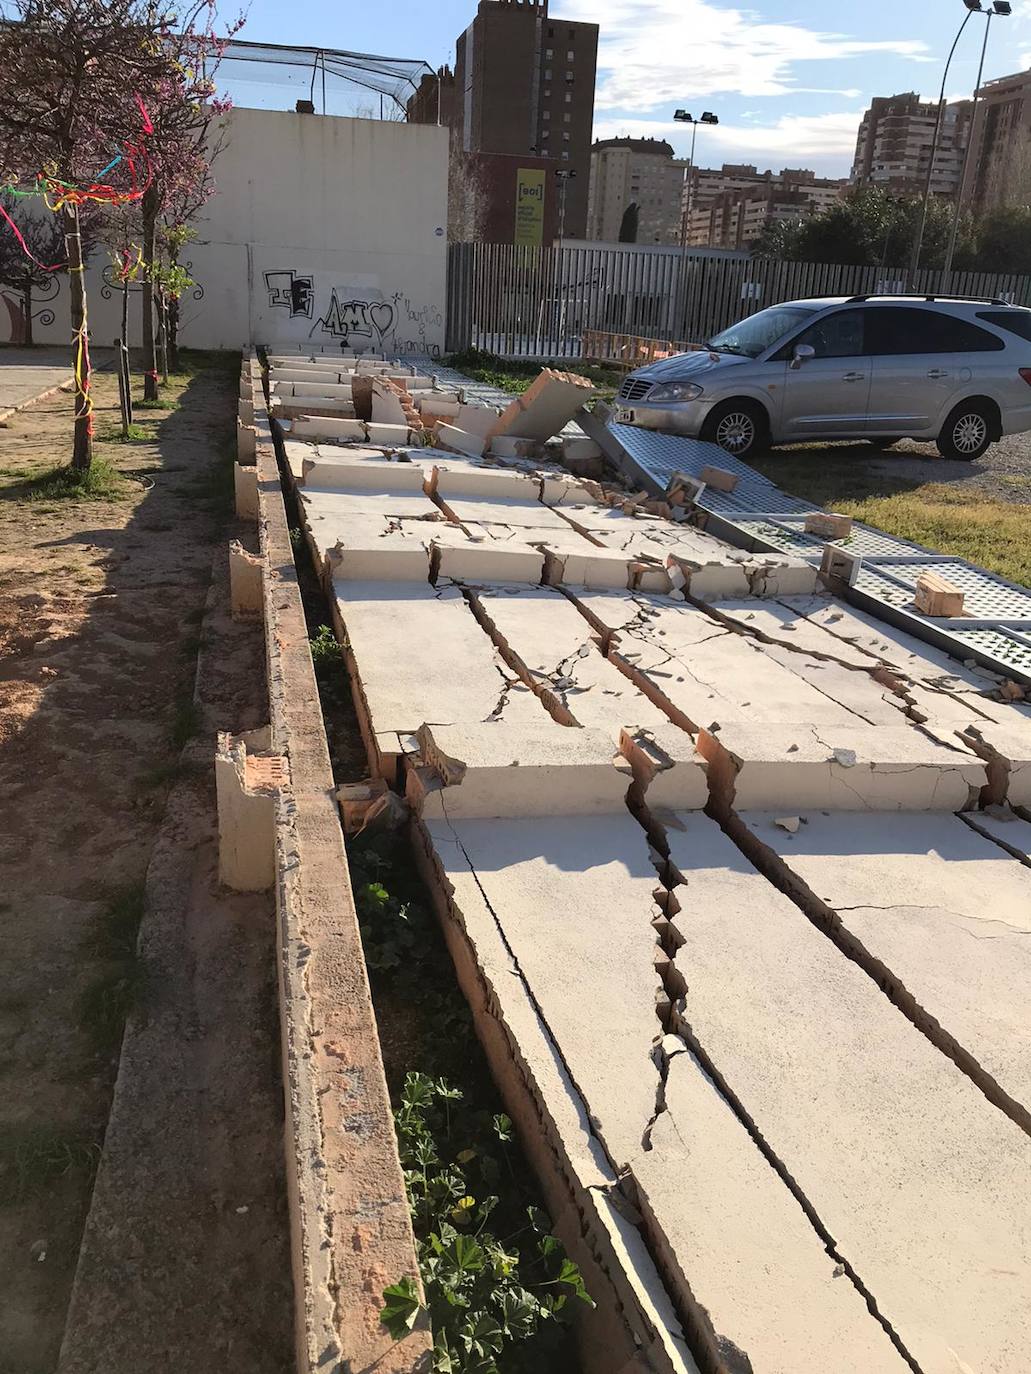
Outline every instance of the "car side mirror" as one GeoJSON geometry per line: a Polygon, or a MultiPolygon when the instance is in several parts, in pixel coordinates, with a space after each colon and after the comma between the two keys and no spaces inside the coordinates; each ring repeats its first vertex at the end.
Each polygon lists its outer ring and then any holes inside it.
{"type": "Polygon", "coordinates": [[[791,366],[792,370],[798,370],[804,362],[815,357],[815,350],[812,346],[803,344],[795,345],[791,366]]]}

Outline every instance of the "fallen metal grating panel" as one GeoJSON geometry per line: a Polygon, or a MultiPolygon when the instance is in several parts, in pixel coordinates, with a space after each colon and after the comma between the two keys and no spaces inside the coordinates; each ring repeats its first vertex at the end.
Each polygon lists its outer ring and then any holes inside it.
{"type": "Polygon", "coordinates": [[[1002,621],[1031,621],[1031,592],[960,560],[940,560],[929,557],[924,561],[880,561],[873,564],[865,564],[859,575],[858,585],[871,594],[880,595],[890,604],[898,606],[911,605],[919,576],[926,573],[937,573],[959,588],[965,595],[963,619],[1002,621]]]}
{"type": "Polygon", "coordinates": [[[1031,622],[1013,634],[998,630],[980,629],[960,630],[955,632],[956,639],[970,650],[971,654],[987,657],[1013,671],[1024,675],[1031,681],[1031,622]]]}
{"type": "Polygon", "coordinates": [[[717,467],[734,473],[741,481],[775,490],[775,484],[738,459],[711,443],[687,437],[662,434],[634,426],[612,423],[609,428],[618,441],[642,467],[649,471],[663,487],[667,487],[674,474],[681,471],[697,478],[705,466],[717,467]]]}
{"type": "Polygon", "coordinates": [[[726,493],[707,487],[695,503],[699,509],[724,516],[731,520],[761,519],[777,522],[794,517],[802,517],[822,509],[809,502],[786,494],[775,488],[760,488],[740,483],[733,493],[726,493]]]}

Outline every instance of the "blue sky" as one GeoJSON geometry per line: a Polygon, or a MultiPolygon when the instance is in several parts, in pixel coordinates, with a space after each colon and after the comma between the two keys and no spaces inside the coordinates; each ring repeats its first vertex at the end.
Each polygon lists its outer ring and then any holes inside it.
{"type": "MultiPolygon", "coordinates": [[[[622,134],[667,137],[681,156],[688,151],[684,129],[670,121],[674,109],[682,105],[697,115],[707,108],[720,115],[720,128],[699,131],[697,157],[702,166],[742,160],[764,166],[807,166],[826,176],[848,173],[860,115],[872,96],[914,89],[936,99],[946,54],[965,11],[962,0],[866,0],[861,4],[829,4],[824,0],[756,0],[746,7],[723,0],[551,0],[551,15],[601,23],[595,132],[600,138],[622,134]]],[[[476,0],[378,0],[374,5],[351,0],[251,0],[248,21],[241,36],[250,40],[330,47],[428,60],[433,65],[453,60],[455,39],[475,13],[476,0]]],[[[1014,0],[1014,16],[993,21],[985,72],[987,79],[1031,66],[1031,0],[1014,0]]],[[[947,95],[958,99],[973,89],[985,20],[976,14],[968,24],[948,77],[947,95]]],[[[241,104],[269,103],[249,84],[236,90],[241,104]]],[[[294,92],[280,87],[270,103],[291,104],[294,92]]]]}

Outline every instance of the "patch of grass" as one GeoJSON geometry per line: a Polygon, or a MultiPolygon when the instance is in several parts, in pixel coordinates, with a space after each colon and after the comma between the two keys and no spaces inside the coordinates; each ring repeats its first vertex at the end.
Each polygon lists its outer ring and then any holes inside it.
{"type": "Polygon", "coordinates": [[[134,886],[114,893],[93,924],[84,942],[85,951],[104,965],[103,969],[85,988],[79,1003],[80,1023],[99,1054],[115,1054],[119,1048],[126,1019],[139,1000],[143,982],[143,971],[137,952],[139,930],[145,911],[145,894],[142,886],[134,886]]]}
{"type": "Polygon", "coordinates": [[[177,410],[180,404],[178,399],[159,398],[155,400],[142,399],[134,400],[133,405],[134,411],[141,410],[171,412],[177,410]]]}
{"type": "Polygon", "coordinates": [[[169,734],[169,740],[172,747],[179,751],[198,733],[202,720],[202,714],[191,693],[184,695],[177,701],[169,734]]]}
{"type": "Polygon", "coordinates": [[[87,1189],[91,1187],[100,1158],[101,1150],[100,1144],[81,1136],[67,1136],[53,1127],[27,1127],[9,1126],[0,1130],[0,1205],[16,1204],[43,1192],[57,1181],[73,1173],[82,1176],[87,1189]]]}
{"type": "Polygon", "coordinates": [[[101,442],[152,442],[157,438],[156,430],[153,424],[143,425],[133,422],[127,426],[127,432],[123,433],[120,422],[116,424],[107,424],[97,430],[96,439],[101,442]]]}
{"type": "Polygon", "coordinates": [[[475,380],[516,395],[524,393],[539,374],[542,368],[548,366],[575,372],[593,382],[600,390],[602,399],[611,399],[623,381],[623,372],[611,367],[586,363],[576,359],[565,359],[541,362],[528,360],[507,359],[476,349],[470,349],[446,359],[447,364],[475,380]]]}
{"type": "Polygon", "coordinates": [[[901,538],[912,540],[935,550],[963,557],[1015,582],[1031,587],[1031,540],[1028,536],[1028,510],[1020,504],[987,500],[974,488],[965,489],[961,483],[928,483],[869,470],[863,458],[857,458],[854,450],[837,455],[832,450],[772,454],[756,459],[753,465],[785,490],[855,518],[901,538]]]}
{"type": "Polygon", "coordinates": [[[116,499],[125,495],[133,488],[107,458],[95,456],[88,470],[83,471],[64,465],[49,469],[10,488],[6,494],[10,497],[31,502],[66,500],[88,500],[95,501],[116,499]]]}

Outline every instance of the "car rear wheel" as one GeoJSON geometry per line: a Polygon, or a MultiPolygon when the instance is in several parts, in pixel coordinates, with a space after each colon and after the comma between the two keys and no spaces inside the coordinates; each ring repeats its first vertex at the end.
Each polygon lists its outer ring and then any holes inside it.
{"type": "Polygon", "coordinates": [[[716,406],[709,417],[703,437],[722,448],[733,456],[743,460],[755,455],[769,444],[769,425],[767,415],[760,405],[746,399],[733,399],[716,406]]]}
{"type": "Polygon", "coordinates": [[[943,458],[966,461],[972,461],[982,456],[993,441],[993,419],[985,406],[974,401],[956,406],[947,419],[937,440],[937,446],[943,458]]]}

